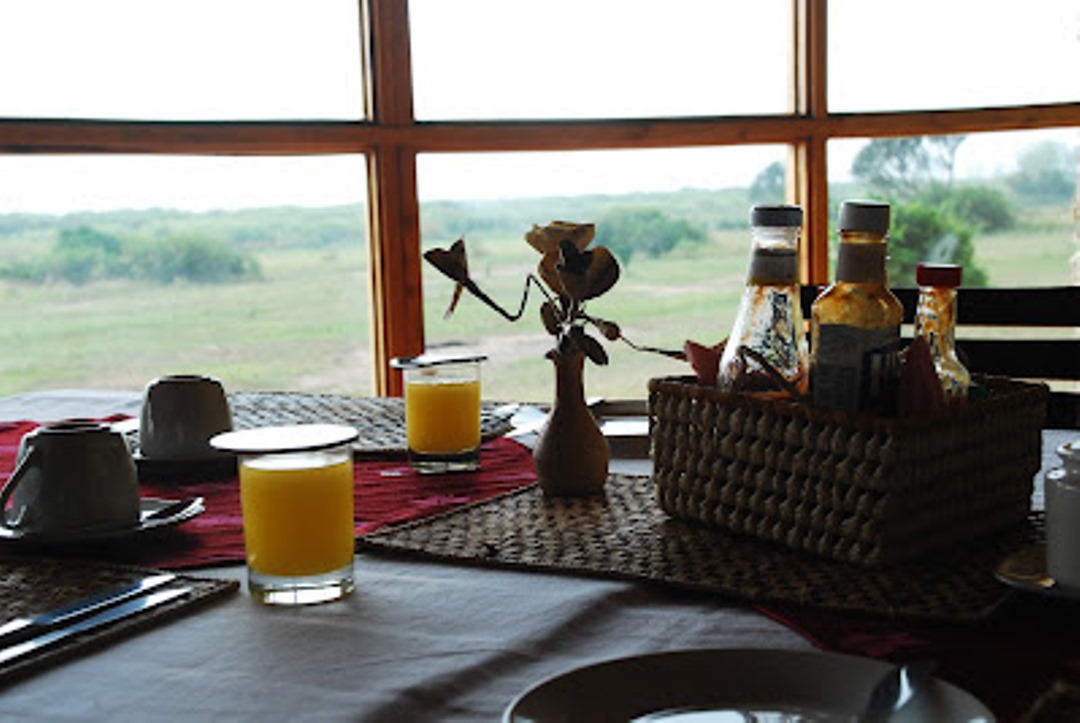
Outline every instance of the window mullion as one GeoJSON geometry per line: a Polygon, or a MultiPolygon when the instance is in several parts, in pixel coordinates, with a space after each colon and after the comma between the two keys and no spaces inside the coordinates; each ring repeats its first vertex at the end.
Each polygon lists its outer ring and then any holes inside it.
{"type": "Polygon", "coordinates": [[[828,278],[828,196],[826,149],[827,135],[823,124],[819,121],[827,116],[826,18],[827,0],[793,0],[795,23],[794,44],[795,80],[792,106],[797,116],[809,120],[810,133],[795,140],[789,164],[789,195],[806,210],[801,259],[801,280],[806,283],[825,283],[828,278]]]}
{"type": "MultiPolygon", "coordinates": [[[[389,368],[389,361],[393,356],[418,354],[424,347],[418,198],[416,188],[415,149],[400,140],[401,134],[383,132],[371,149],[368,160],[371,276],[370,286],[373,348],[376,394],[397,395],[401,393],[400,375],[389,368]]],[[[408,3],[401,0],[367,0],[363,8],[370,27],[367,73],[369,105],[373,124],[379,129],[408,128],[413,122],[410,46],[408,20],[408,3]]]]}

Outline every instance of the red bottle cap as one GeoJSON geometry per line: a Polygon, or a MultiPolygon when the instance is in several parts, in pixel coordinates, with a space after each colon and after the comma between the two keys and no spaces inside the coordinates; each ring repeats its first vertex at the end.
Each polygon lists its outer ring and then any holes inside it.
{"type": "Polygon", "coordinates": [[[917,266],[916,279],[918,286],[926,286],[955,288],[961,286],[962,267],[958,265],[946,264],[921,263],[917,266]]]}

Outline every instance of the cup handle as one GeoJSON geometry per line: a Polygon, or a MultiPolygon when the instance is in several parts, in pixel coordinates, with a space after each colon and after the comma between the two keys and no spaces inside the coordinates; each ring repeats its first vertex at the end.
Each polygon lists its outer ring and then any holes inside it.
{"type": "Polygon", "coordinates": [[[13,518],[9,517],[8,502],[15,489],[24,477],[26,470],[30,468],[39,453],[36,446],[29,445],[26,453],[18,463],[0,493],[0,512],[4,526],[13,529],[20,527],[23,521],[25,509],[19,510],[17,515],[13,518]]]}

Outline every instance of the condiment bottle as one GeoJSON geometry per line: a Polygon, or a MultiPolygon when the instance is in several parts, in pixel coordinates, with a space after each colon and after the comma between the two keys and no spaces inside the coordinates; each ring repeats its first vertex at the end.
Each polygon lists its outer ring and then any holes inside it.
{"type": "Polygon", "coordinates": [[[966,402],[971,378],[969,372],[957,356],[955,345],[955,331],[957,308],[957,298],[956,289],[961,285],[962,269],[959,265],[919,263],[916,272],[916,280],[920,289],[915,318],[915,334],[927,340],[937,375],[941,381],[946,397],[950,403],[966,402]]]}
{"type": "Polygon", "coordinates": [[[835,282],[823,291],[814,302],[811,313],[811,385],[814,405],[890,416],[895,412],[900,365],[900,327],[903,316],[902,304],[888,288],[886,270],[887,236],[890,220],[890,206],[886,203],[870,201],[845,201],[841,206],[839,222],[840,239],[835,282]]]}
{"type": "Polygon", "coordinates": [[[800,306],[798,271],[798,245],[803,213],[798,205],[754,206],[750,212],[751,245],[746,282],[739,310],[720,362],[718,385],[727,391],[756,392],[780,391],[797,396],[806,395],[809,387],[808,351],[800,306]]]}
{"type": "Polygon", "coordinates": [[[1044,478],[1044,493],[1046,536],[1047,571],[1058,587],[1073,591],[1080,591],[1080,439],[1058,446],[1057,453],[1061,460],[1061,466],[1050,470],[1044,478]]]}

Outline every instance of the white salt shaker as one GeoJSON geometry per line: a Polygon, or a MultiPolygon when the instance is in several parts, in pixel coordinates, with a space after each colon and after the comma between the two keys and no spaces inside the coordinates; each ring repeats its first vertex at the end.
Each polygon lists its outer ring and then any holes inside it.
{"type": "Polygon", "coordinates": [[[1047,472],[1044,481],[1046,535],[1047,541],[1047,573],[1061,587],[1080,591],[1080,439],[1059,446],[1056,451],[1064,465],[1047,472]]]}

